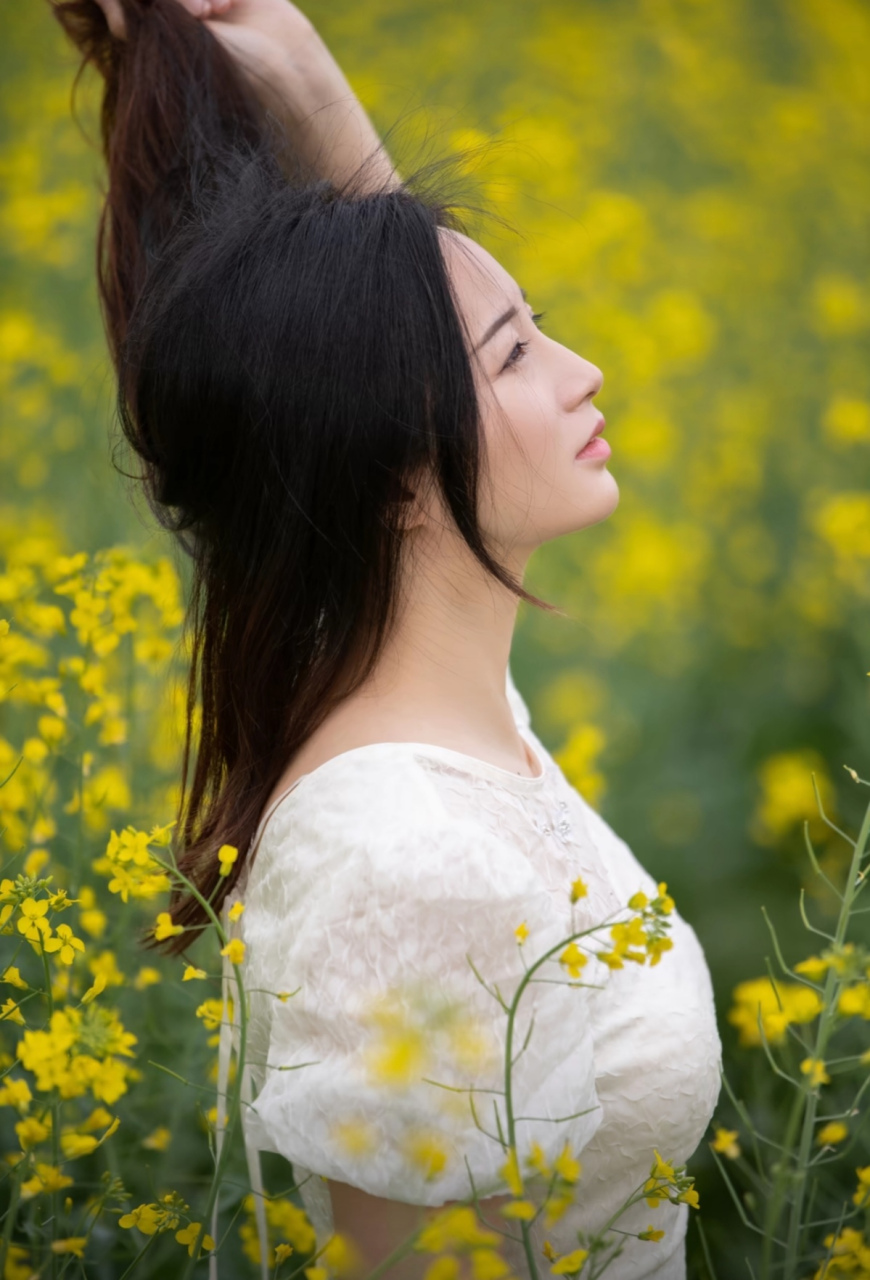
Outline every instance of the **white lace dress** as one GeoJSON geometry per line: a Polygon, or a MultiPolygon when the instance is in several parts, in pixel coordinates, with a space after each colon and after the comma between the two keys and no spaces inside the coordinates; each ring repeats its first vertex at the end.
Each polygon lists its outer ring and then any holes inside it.
{"type": "MultiPolygon", "coordinates": [[[[626,900],[640,889],[654,898],[657,886],[624,843],[569,783],[530,728],[528,713],[508,674],[508,692],[521,735],[539,760],[541,775],[527,778],[452,750],[424,744],[382,743],[346,751],[297,781],[266,813],[254,844],[256,855],[240,894],[246,909],[237,927],[246,944],[245,977],[251,1000],[248,1057],[255,1101],[246,1112],[246,1135],[253,1148],[282,1153],[306,1181],[302,1196],[320,1234],[332,1230],[327,1177],[392,1200],[432,1206],[469,1195],[469,1169],[480,1194],[505,1193],[504,1153],[492,1134],[505,1123],[503,1056],[508,1018],[468,964],[509,1003],[527,964],[573,932],[625,913],[626,900]],[[571,906],[570,886],[581,876],[589,895],[571,906]],[[377,996],[396,997],[379,1018],[372,1014],[377,996]],[[529,933],[520,949],[514,930],[524,923],[529,933]],[[274,992],[297,992],[282,1002],[274,992]]],[[[552,981],[530,984],[520,1004],[515,1035],[514,1104],[520,1158],[537,1142],[551,1161],[569,1144],[583,1167],[575,1204],[548,1230],[535,1223],[534,1239],[564,1253],[577,1247],[577,1229],[600,1229],[647,1177],[656,1150],[673,1164],[687,1161],[704,1135],[720,1089],[720,1051],[708,968],[693,930],[674,912],[671,949],[656,967],[632,965],[613,971],[593,955],[604,942],[589,941],[582,986],[572,986],[555,959],[541,973],[552,981]]],[[[665,1230],[655,1243],[626,1237],[624,1253],[606,1273],[615,1280],[683,1280],[688,1206],[641,1202],[616,1224],[624,1231],[665,1230]]]]}

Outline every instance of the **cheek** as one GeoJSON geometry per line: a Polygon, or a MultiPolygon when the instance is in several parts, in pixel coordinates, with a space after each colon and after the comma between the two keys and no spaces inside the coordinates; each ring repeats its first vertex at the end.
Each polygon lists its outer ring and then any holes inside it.
{"type": "Polygon", "coordinates": [[[516,529],[518,521],[527,520],[547,505],[564,482],[566,460],[560,451],[556,413],[547,411],[540,395],[526,383],[502,391],[497,402],[484,410],[484,432],[487,448],[487,471],[491,486],[492,519],[499,528],[509,525],[516,529]]]}

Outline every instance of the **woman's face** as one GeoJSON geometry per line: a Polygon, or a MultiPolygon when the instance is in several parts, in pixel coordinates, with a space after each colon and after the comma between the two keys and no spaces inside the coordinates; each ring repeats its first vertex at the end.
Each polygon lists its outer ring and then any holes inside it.
{"type": "Polygon", "coordinates": [[[618,485],[607,468],[610,449],[599,435],[604,419],[592,402],[604,383],[602,371],[537,328],[532,309],[507,271],[477,243],[453,231],[444,231],[445,259],[468,334],[480,403],[487,458],[479,515],[482,531],[496,552],[523,562],[534,549],[549,540],[599,522],[611,514],[618,502],[618,485]],[[581,452],[595,437],[595,442],[582,457],[581,452]]]}

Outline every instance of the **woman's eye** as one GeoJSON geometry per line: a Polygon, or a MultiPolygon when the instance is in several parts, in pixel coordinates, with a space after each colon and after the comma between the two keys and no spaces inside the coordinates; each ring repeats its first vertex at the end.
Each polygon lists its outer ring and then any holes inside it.
{"type": "Polygon", "coordinates": [[[505,363],[504,368],[508,368],[518,363],[522,358],[528,346],[528,341],[518,341],[512,351],[510,355],[505,363]]]}
{"type": "MultiPolygon", "coordinates": [[[[506,362],[503,368],[509,368],[520,362],[529,344],[528,340],[522,340],[517,342],[506,362]]],[[[537,327],[541,327],[540,323],[545,317],[545,313],[533,313],[530,317],[537,327]]]]}

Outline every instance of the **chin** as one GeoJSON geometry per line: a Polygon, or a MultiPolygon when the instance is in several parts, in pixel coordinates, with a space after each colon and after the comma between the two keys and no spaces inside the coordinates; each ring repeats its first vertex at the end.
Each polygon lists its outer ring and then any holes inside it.
{"type": "Polygon", "coordinates": [[[599,523],[608,518],[617,508],[620,496],[618,483],[605,466],[601,472],[598,483],[591,487],[593,492],[585,496],[582,505],[582,519],[571,527],[575,532],[599,523]]]}

